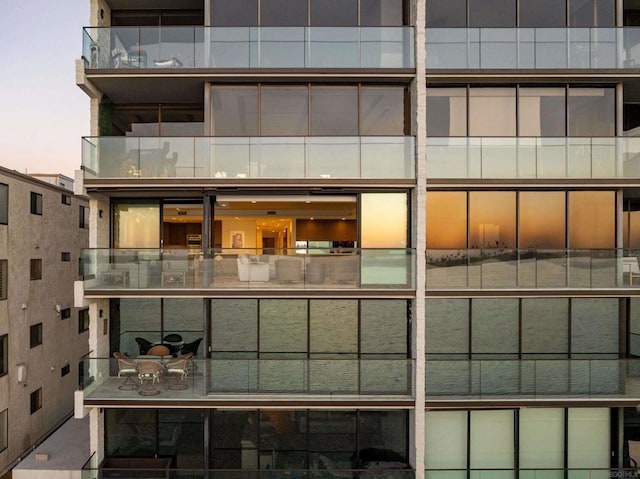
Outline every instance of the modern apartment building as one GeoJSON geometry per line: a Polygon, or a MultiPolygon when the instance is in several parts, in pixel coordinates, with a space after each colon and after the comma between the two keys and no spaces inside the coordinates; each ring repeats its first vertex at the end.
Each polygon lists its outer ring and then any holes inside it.
{"type": "Polygon", "coordinates": [[[92,478],[114,469],[168,468],[181,477],[281,474],[293,477],[345,478],[372,475],[425,478],[601,478],[634,474],[640,441],[640,364],[639,250],[640,246],[640,142],[634,137],[640,124],[640,3],[629,0],[160,0],[95,0],[83,40],[83,59],[77,63],[78,85],[91,96],[92,136],[83,139],[83,185],[90,197],[91,248],[83,255],[84,279],[77,303],[88,304],[91,352],[76,413],[90,415],[92,457],[87,467],[92,478]]]}
{"type": "Polygon", "coordinates": [[[44,437],[73,413],[73,394],[78,386],[80,373],[79,366],[81,358],[88,353],[88,330],[84,326],[88,319],[88,308],[75,308],[73,282],[80,278],[79,263],[82,249],[88,247],[88,200],[68,190],[0,166],[0,477],[12,467],[44,437]]]}

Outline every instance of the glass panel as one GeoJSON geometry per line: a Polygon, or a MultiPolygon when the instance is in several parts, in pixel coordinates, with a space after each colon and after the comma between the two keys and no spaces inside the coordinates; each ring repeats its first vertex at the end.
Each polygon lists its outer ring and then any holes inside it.
{"type": "MultiPolygon", "coordinates": [[[[467,411],[427,411],[425,415],[425,469],[462,469],[461,476],[446,474],[446,477],[466,477],[467,459],[467,411]]],[[[427,472],[427,477],[435,477],[431,473],[427,472]]]]}
{"type": "Polygon", "coordinates": [[[519,27],[562,27],[566,25],[566,5],[565,1],[551,0],[537,0],[533,2],[529,0],[519,0],[519,27]]]}
{"type": "Polygon", "coordinates": [[[191,344],[195,341],[200,340],[204,337],[203,330],[203,321],[202,317],[203,303],[202,299],[164,299],[163,304],[164,321],[163,324],[163,342],[168,343],[170,348],[176,353],[182,352],[182,346],[191,344]]]}
{"type": "Polygon", "coordinates": [[[572,298],[571,303],[571,355],[590,355],[587,357],[599,357],[596,355],[608,354],[615,358],[619,350],[619,300],[615,298],[572,298]]]}
{"type": "Polygon", "coordinates": [[[320,136],[324,135],[329,136],[346,136],[350,135],[354,136],[358,135],[358,87],[317,87],[311,87],[311,135],[320,136]]]}
{"type": "Polygon", "coordinates": [[[257,457],[258,433],[260,423],[257,411],[223,411],[214,409],[211,414],[210,428],[211,446],[211,467],[218,469],[234,469],[249,468],[256,469],[258,465],[257,457]]]}
{"type": "Polygon", "coordinates": [[[537,137],[552,136],[561,137],[565,136],[566,129],[565,102],[565,88],[528,88],[524,87],[519,89],[519,105],[518,109],[519,119],[519,136],[530,136],[537,137]]]}
{"type": "Polygon", "coordinates": [[[516,211],[515,207],[516,197],[515,192],[485,192],[471,191],[469,195],[469,244],[471,248],[513,248],[515,244],[515,225],[516,211]]]}
{"type": "Polygon", "coordinates": [[[573,249],[598,248],[615,248],[615,191],[569,191],[569,247],[573,249]]]}
{"type": "Polygon", "coordinates": [[[516,136],[516,105],[515,88],[471,88],[469,91],[469,136],[516,136]]]}
{"type": "Polygon", "coordinates": [[[612,88],[587,88],[571,87],[569,91],[567,102],[569,132],[569,136],[588,137],[602,137],[615,135],[615,90],[612,88]]]}
{"type": "Polygon", "coordinates": [[[160,209],[158,201],[146,203],[131,203],[119,202],[114,205],[113,248],[159,248],[160,244],[160,209]]]}
{"type": "Polygon", "coordinates": [[[426,7],[426,21],[427,27],[443,28],[448,27],[464,27],[467,25],[466,18],[466,13],[467,9],[466,0],[428,0],[426,7]]]}
{"type": "Polygon", "coordinates": [[[568,467],[584,469],[595,468],[608,469],[611,461],[610,438],[611,431],[610,426],[610,413],[608,408],[568,408],[568,438],[567,451],[568,467]]]}
{"type": "Polygon", "coordinates": [[[551,355],[562,358],[568,354],[569,312],[569,301],[565,298],[523,298],[521,302],[522,314],[521,350],[523,355],[532,355],[527,357],[535,358],[539,355],[551,355]]]}
{"type": "Polygon", "coordinates": [[[261,90],[261,109],[260,114],[261,122],[260,124],[262,136],[303,136],[308,135],[308,91],[307,87],[263,87],[261,90]]]}
{"type": "Polygon", "coordinates": [[[360,26],[401,26],[403,23],[403,2],[400,0],[360,0],[360,26]]]}
{"type": "Polygon", "coordinates": [[[426,354],[446,355],[450,357],[457,355],[464,358],[469,353],[469,329],[470,325],[469,312],[469,299],[429,299],[426,304],[426,354]]]}
{"type": "Polygon", "coordinates": [[[362,354],[372,355],[395,354],[406,358],[408,337],[407,326],[408,328],[407,305],[406,300],[361,300],[360,350],[362,354]]]}
{"type": "Polygon", "coordinates": [[[615,26],[615,0],[571,0],[569,3],[569,25],[573,27],[591,27],[595,26],[602,27],[615,26]]]}
{"type": "Polygon", "coordinates": [[[404,87],[362,87],[360,101],[360,135],[403,135],[405,130],[404,125],[404,99],[405,91],[404,87]]]}
{"type": "MultiPolygon", "coordinates": [[[[211,327],[211,343],[213,352],[238,353],[257,352],[257,300],[244,299],[211,299],[212,314],[211,327]]],[[[223,357],[231,357],[228,353],[223,357]]]]}
{"type": "Polygon", "coordinates": [[[331,27],[350,26],[358,26],[358,0],[311,0],[310,26],[327,26],[331,27]]]}
{"type": "Polygon", "coordinates": [[[511,357],[517,357],[519,346],[519,305],[517,299],[493,299],[484,298],[472,300],[471,311],[472,311],[471,326],[472,354],[476,357],[498,356],[502,358],[511,357]]]}
{"type": "MultiPolygon", "coordinates": [[[[522,408],[519,414],[519,467],[528,469],[556,468],[561,470],[564,466],[564,409],[558,408],[522,408]]],[[[544,475],[545,479],[560,479],[564,476],[561,471],[549,471],[554,475],[544,475]]]]}
{"type": "Polygon", "coordinates": [[[629,353],[634,357],[640,357],[640,298],[633,298],[629,298],[629,353]]]}
{"type": "Polygon", "coordinates": [[[469,18],[469,26],[474,27],[516,27],[516,2],[513,0],[468,0],[469,18]]]}
{"type": "Polygon", "coordinates": [[[358,316],[358,302],[354,300],[310,300],[310,352],[317,356],[322,355],[326,357],[341,357],[335,354],[350,355],[345,357],[349,357],[357,352],[358,316]]]}
{"type": "Polygon", "coordinates": [[[185,137],[200,136],[204,136],[204,112],[202,107],[177,107],[161,106],[161,115],[160,134],[163,136],[185,137]]]}
{"type": "Polygon", "coordinates": [[[204,468],[204,419],[202,410],[184,408],[182,409],[158,409],[158,457],[174,457],[174,468],[204,468]],[[188,448],[181,446],[186,443],[190,444],[188,448]]]}
{"type": "Polygon", "coordinates": [[[307,300],[276,300],[262,299],[260,303],[260,323],[259,327],[260,345],[260,353],[283,353],[300,352],[307,353],[307,300]]]}
{"type": "Polygon", "coordinates": [[[427,88],[426,106],[427,118],[427,136],[437,137],[467,136],[467,93],[466,88],[427,88]]]}
{"type": "Polygon", "coordinates": [[[260,0],[260,24],[263,26],[306,26],[308,22],[307,2],[298,0],[260,0]]]}
{"type": "Polygon", "coordinates": [[[246,87],[241,86],[237,87],[211,87],[211,136],[256,136],[258,132],[258,92],[257,87],[250,86],[246,87]]]}
{"type": "Polygon", "coordinates": [[[408,419],[406,411],[361,411],[359,414],[358,445],[360,449],[360,464],[366,468],[366,462],[370,462],[369,466],[374,467],[376,461],[395,461],[407,463],[407,457],[408,419]]]}
{"type": "Polygon", "coordinates": [[[427,247],[431,249],[454,248],[466,248],[467,244],[467,192],[427,192],[426,210],[427,234],[427,247]]]}
{"type": "Polygon", "coordinates": [[[361,228],[362,248],[406,248],[408,243],[407,232],[408,211],[407,194],[403,193],[362,193],[361,198],[361,228]]]}
{"type": "Polygon", "coordinates": [[[530,249],[562,249],[566,247],[566,235],[565,231],[566,225],[565,192],[533,192],[521,191],[519,195],[519,247],[530,249]]]}
{"type": "MultiPolygon", "coordinates": [[[[471,420],[470,425],[470,469],[476,469],[499,468],[512,469],[514,465],[514,412],[510,410],[480,410],[478,411],[470,411],[471,420]]],[[[497,478],[513,477],[513,471],[494,471],[490,477],[497,478]]]]}
{"type": "Polygon", "coordinates": [[[156,411],[152,409],[105,409],[104,427],[106,439],[105,452],[107,457],[157,457],[156,411]]]}
{"type": "Polygon", "coordinates": [[[111,348],[124,353],[131,357],[135,357],[139,355],[145,355],[150,346],[162,342],[161,331],[161,299],[144,299],[122,298],[119,301],[119,319],[114,319],[115,323],[112,331],[118,331],[120,336],[110,337],[111,348]]]}
{"type": "Polygon", "coordinates": [[[258,24],[258,0],[211,0],[211,26],[253,26],[258,24]]]}
{"type": "Polygon", "coordinates": [[[350,458],[357,449],[356,438],[356,411],[308,411],[308,440],[311,464],[319,464],[320,461],[324,462],[324,468],[343,469],[350,470],[351,466],[350,458]]]}

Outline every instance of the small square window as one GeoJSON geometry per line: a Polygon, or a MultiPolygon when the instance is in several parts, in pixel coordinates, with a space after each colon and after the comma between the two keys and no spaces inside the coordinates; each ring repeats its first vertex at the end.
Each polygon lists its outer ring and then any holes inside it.
{"type": "Polygon", "coordinates": [[[30,327],[30,347],[33,348],[38,346],[42,344],[42,323],[38,323],[30,327]]]}
{"type": "Polygon", "coordinates": [[[32,392],[30,396],[30,410],[31,414],[33,414],[42,408],[42,388],[38,388],[38,389],[32,392]]]}
{"type": "Polygon", "coordinates": [[[62,320],[67,319],[71,317],[71,308],[65,308],[60,311],[60,315],[62,320]]]}
{"type": "Polygon", "coordinates": [[[84,333],[82,332],[88,331],[90,322],[89,321],[89,310],[87,309],[83,309],[78,311],[78,330],[79,334],[84,333]]]}
{"type": "Polygon", "coordinates": [[[62,204],[69,205],[71,205],[71,196],[63,193],[61,196],[61,200],[62,204]]]}
{"type": "Polygon", "coordinates": [[[84,206],[80,206],[79,209],[79,227],[84,229],[88,229],[89,227],[89,208],[84,206]]]}
{"type": "Polygon", "coordinates": [[[31,213],[34,214],[38,215],[42,215],[43,209],[43,198],[42,194],[31,192],[31,213]]]}
{"type": "Polygon", "coordinates": [[[42,260],[40,259],[31,259],[30,262],[30,280],[41,280],[42,278],[42,260]]]}
{"type": "Polygon", "coordinates": [[[70,365],[68,364],[61,368],[61,377],[63,377],[69,374],[70,372],[70,365]]]}
{"type": "Polygon", "coordinates": [[[0,376],[5,376],[8,372],[8,335],[4,335],[0,336],[0,376]]]}
{"type": "Polygon", "coordinates": [[[69,252],[62,252],[61,255],[61,261],[65,262],[69,262],[71,259],[71,253],[69,252]]]}
{"type": "Polygon", "coordinates": [[[0,183],[0,224],[4,224],[4,225],[8,224],[8,189],[9,189],[8,185],[0,183]]]}

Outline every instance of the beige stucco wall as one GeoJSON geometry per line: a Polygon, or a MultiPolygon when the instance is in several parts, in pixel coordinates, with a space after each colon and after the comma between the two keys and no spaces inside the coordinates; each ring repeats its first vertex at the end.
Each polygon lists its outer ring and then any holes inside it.
{"type": "Polygon", "coordinates": [[[0,411],[8,409],[9,422],[8,427],[9,447],[0,454],[0,473],[73,410],[73,392],[77,387],[79,373],[78,364],[80,357],[88,352],[88,332],[78,333],[78,308],[74,308],[73,282],[78,279],[78,262],[81,248],[88,246],[88,230],[79,228],[79,205],[89,206],[86,198],[74,197],[72,193],[0,167],[0,182],[9,185],[9,225],[0,225],[0,259],[8,259],[8,299],[0,302],[0,335],[8,334],[9,352],[8,374],[0,378],[0,411]],[[35,215],[30,213],[30,192],[43,194],[43,215],[35,215]],[[30,348],[30,325],[43,324],[43,344],[30,348]],[[30,414],[30,393],[42,387],[42,409],[30,414]],[[42,280],[30,280],[30,259],[42,259],[42,280]],[[18,383],[17,364],[26,364],[27,374],[25,383],[18,383]],[[56,310],[56,304],[62,309],[71,308],[71,317],[63,320],[56,310]],[[71,195],[71,205],[62,204],[62,193],[71,195]],[[71,261],[61,261],[61,252],[71,252],[71,261]],[[61,377],[61,367],[70,364],[70,373],[61,377]]]}

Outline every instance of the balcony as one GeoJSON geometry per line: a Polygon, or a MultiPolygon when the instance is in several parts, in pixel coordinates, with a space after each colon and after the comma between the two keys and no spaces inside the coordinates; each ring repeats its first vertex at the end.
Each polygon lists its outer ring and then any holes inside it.
{"type": "Polygon", "coordinates": [[[616,179],[620,180],[640,177],[640,138],[629,137],[453,137],[427,137],[427,174],[429,179],[616,179]]]}
{"type": "Polygon", "coordinates": [[[190,360],[187,366],[188,374],[184,380],[178,381],[168,374],[165,366],[172,358],[141,356],[131,359],[135,371],[127,377],[123,374],[118,378],[119,368],[117,359],[97,358],[87,358],[83,359],[84,381],[81,386],[85,401],[95,404],[106,401],[175,400],[206,401],[214,399],[222,401],[253,400],[258,400],[268,396],[272,399],[291,399],[294,395],[296,400],[322,400],[326,398],[375,401],[393,399],[407,401],[412,398],[412,386],[413,360],[405,358],[373,359],[308,359],[305,354],[288,353],[289,357],[296,356],[300,358],[276,359],[204,359],[190,360]],[[158,363],[157,381],[142,379],[137,374],[143,370],[142,364],[158,363]]]}
{"type": "Polygon", "coordinates": [[[640,28],[632,27],[608,28],[429,28],[426,33],[427,69],[529,69],[533,70],[572,69],[631,70],[640,68],[640,28]]]}
{"type": "Polygon", "coordinates": [[[415,289],[414,271],[415,249],[353,249],[341,252],[319,249],[290,250],[281,254],[264,254],[263,250],[217,249],[208,258],[198,254],[188,254],[188,250],[128,249],[83,249],[82,258],[85,296],[100,295],[105,291],[115,292],[159,290],[165,294],[172,290],[224,291],[233,290],[284,290],[309,289],[330,291],[341,290],[395,290],[410,291],[415,289]]]}
{"type": "Polygon", "coordinates": [[[83,139],[82,166],[86,180],[123,179],[144,180],[166,178],[197,179],[212,179],[229,182],[240,179],[387,179],[410,180],[415,178],[415,137],[357,137],[88,137],[83,139]]]}
{"type": "Polygon", "coordinates": [[[640,396],[640,360],[600,359],[494,359],[472,360],[431,359],[427,354],[426,371],[426,402],[435,402],[457,400],[542,400],[571,398],[577,400],[604,400],[637,401],[640,396]]]}
{"type": "Polygon", "coordinates": [[[640,274],[637,256],[623,256],[630,253],[626,251],[613,249],[561,249],[557,250],[496,248],[492,249],[471,248],[467,249],[427,249],[426,291],[443,290],[455,290],[546,289],[636,289],[639,285],[633,279],[640,274]]]}
{"type": "Polygon", "coordinates": [[[85,27],[83,31],[83,55],[86,71],[106,69],[171,69],[183,71],[187,69],[270,69],[293,68],[324,69],[328,68],[351,69],[403,69],[414,68],[414,29],[410,27],[115,27],[109,28],[85,27]]]}

